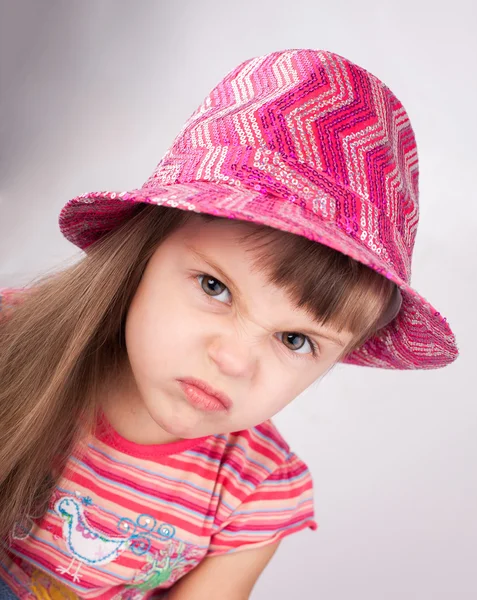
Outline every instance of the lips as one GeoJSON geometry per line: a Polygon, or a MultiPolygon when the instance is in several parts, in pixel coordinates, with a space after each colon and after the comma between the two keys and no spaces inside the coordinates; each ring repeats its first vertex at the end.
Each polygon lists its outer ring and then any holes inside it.
{"type": "Polygon", "coordinates": [[[186,384],[194,386],[201,390],[207,394],[217,399],[226,409],[230,409],[232,407],[233,403],[229,396],[213,388],[205,382],[201,380],[193,378],[183,378],[178,380],[186,384]]]}

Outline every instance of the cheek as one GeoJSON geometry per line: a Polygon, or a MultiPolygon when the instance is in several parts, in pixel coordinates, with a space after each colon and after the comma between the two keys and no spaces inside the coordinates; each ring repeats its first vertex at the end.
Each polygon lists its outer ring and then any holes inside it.
{"type": "Polygon", "coordinates": [[[296,371],[288,370],[279,362],[274,365],[269,361],[263,363],[260,379],[252,389],[253,393],[246,400],[243,404],[244,411],[253,420],[254,424],[261,422],[272,417],[288,405],[317,378],[304,373],[298,374],[296,371]]]}
{"type": "Polygon", "coordinates": [[[289,404],[295,399],[319,378],[325,372],[325,366],[316,366],[316,368],[298,369],[296,371],[284,369],[282,364],[280,367],[267,374],[266,381],[266,393],[274,399],[269,401],[277,411],[280,410],[289,404]]]}
{"type": "Polygon", "coordinates": [[[131,305],[126,321],[125,333],[128,356],[133,371],[137,379],[144,378],[152,382],[161,380],[161,376],[171,373],[172,377],[181,373],[180,366],[189,354],[194,337],[191,328],[193,324],[192,320],[184,306],[184,300],[171,292],[154,298],[142,294],[138,294],[131,305]]]}

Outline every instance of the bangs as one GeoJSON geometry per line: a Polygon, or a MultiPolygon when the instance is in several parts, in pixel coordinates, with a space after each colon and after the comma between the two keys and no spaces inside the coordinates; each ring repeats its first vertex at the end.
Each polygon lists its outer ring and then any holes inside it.
{"type": "MultiPolygon", "coordinates": [[[[398,287],[392,282],[365,265],[333,249],[304,237],[263,225],[245,222],[253,228],[251,232],[239,237],[240,242],[250,254],[254,270],[263,274],[270,283],[285,290],[290,300],[297,308],[302,309],[318,324],[332,326],[337,332],[346,331],[354,337],[344,352],[349,352],[363,344],[370,336],[393,319],[399,310],[401,303],[401,297],[398,287]]],[[[208,221],[222,217],[202,215],[208,221]]],[[[241,221],[227,220],[232,223],[245,223],[241,221]]]]}

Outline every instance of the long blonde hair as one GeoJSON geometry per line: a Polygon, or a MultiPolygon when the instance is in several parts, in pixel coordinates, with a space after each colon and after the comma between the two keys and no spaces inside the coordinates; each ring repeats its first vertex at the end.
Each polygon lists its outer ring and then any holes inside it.
{"type": "MultiPolygon", "coordinates": [[[[193,213],[158,205],[138,204],[136,212],[128,221],[90,246],[84,256],[74,265],[40,279],[32,286],[21,291],[21,300],[9,314],[0,319],[0,540],[5,540],[16,523],[29,515],[39,519],[46,512],[51,494],[74,447],[84,436],[92,433],[98,417],[100,386],[107,377],[115,379],[127,359],[124,332],[124,325],[128,309],[149,259],[158,246],[167,236],[187,222],[193,213]]],[[[252,223],[253,230],[242,241],[252,244],[260,267],[271,282],[283,287],[297,304],[306,308],[317,321],[348,329],[356,335],[353,344],[346,348],[348,352],[361,344],[381,325],[395,290],[394,284],[365,266],[336,251],[302,237],[252,223]]],[[[199,215],[206,221],[218,218],[210,215],[199,215]]]]}

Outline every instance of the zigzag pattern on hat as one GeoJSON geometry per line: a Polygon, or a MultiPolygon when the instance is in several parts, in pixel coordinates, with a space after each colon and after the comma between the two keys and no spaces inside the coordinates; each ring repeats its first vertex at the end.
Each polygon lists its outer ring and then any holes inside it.
{"type": "MultiPolygon", "coordinates": [[[[410,282],[412,253],[418,220],[418,163],[415,137],[406,111],[391,91],[373,75],[335,54],[324,51],[289,50],[252,59],[239,65],[214,88],[188,120],[170,148],[146,183],[144,187],[203,181],[242,186],[300,203],[302,207],[339,226],[376,253],[378,257],[391,262],[403,280],[410,282]]],[[[228,207],[239,211],[240,206],[228,207]]]]}

